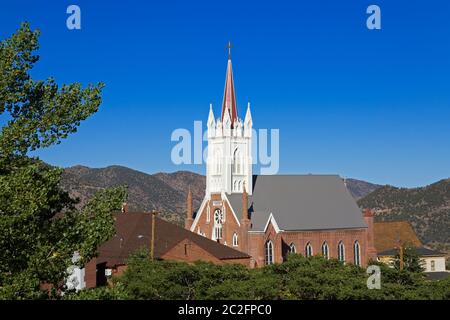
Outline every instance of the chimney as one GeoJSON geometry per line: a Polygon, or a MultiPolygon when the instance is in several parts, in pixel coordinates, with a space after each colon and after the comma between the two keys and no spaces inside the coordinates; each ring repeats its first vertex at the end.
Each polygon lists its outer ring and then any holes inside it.
{"type": "Polygon", "coordinates": [[[249,253],[248,242],[248,233],[250,226],[250,222],[248,208],[248,195],[246,191],[245,184],[244,182],[244,186],[242,196],[242,212],[240,233],[239,246],[239,250],[242,252],[249,253]]]}
{"type": "Polygon", "coordinates": [[[374,242],[374,215],[371,209],[365,209],[363,214],[364,220],[367,225],[368,226],[366,235],[367,247],[367,256],[368,260],[366,264],[371,260],[376,260],[377,256],[377,253],[374,242]]]}
{"type": "Polygon", "coordinates": [[[246,191],[245,184],[244,182],[244,186],[242,196],[242,220],[249,220],[248,209],[248,194],[246,191]]]}
{"type": "Polygon", "coordinates": [[[185,229],[191,230],[189,229],[191,228],[193,221],[193,199],[191,190],[189,187],[189,189],[186,202],[186,212],[185,225],[185,229]]]}
{"type": "Polygon", "coordinates": [[[123,204],[122,202],[121,212],[124,213],[128,213],[128,205],[125,201],[123,204]]]}

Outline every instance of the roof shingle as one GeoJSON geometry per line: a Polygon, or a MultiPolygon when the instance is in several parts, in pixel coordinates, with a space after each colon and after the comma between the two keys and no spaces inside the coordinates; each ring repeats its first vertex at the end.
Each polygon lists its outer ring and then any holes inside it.
{"type": "MultiPolygon", "coordinates": [[[[366,228],[362,213],[347,189],[342,179],[336,175],[259,175],[253,177],[253,194],[249,199],[249,210],[251,217],[253,231],[263,231],[271,212],[272,213],[280,229],[293,231],[302,230],[317,230],[359,228],[366,228]]],[[[238,219],[242,208],[242,202],[240,193],[227,196],[233,206],[237,208],[238,219]]]]}
{"type": "Polygon", "coordinates": [[[405,244],[408,244],[414,247],[423,247],[422,243],[418,238],[409,222],[405,221],[387,221],[383,222],[374,222],[374,237],[375,247],[378,253],[383,252],[388,250],[393,249],[399,246],[399,241],[405,244]]]}
{"type": "MultiPolygon", "coordinates": [[[[131,254],[142,248],[150,249],[152,222],[152,218],[150,213],[121,213],[114,215],[115,221],[116,234],[109,240],[100,246],[97,259],[97,263],[102,263],[106,262],[108,266],[123,265],[131,254]]],[[[155,218],[155,240],[154,255],[156,259],[160,258],[182,240],[188,239],[211,254],[219,260],[232,259],[248,258],[248,255],[189,231],[181,227],[158,218],[155,218]]]]}

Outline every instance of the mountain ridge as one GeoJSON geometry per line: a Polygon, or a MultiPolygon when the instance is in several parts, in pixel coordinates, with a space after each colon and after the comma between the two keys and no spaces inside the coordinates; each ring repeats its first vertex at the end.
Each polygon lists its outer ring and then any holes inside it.
{"type": "MultiPolygon", "coordinates": [[[[62,176],[61,187],[68,192],[72,197],[80,199],[79,207],[83,205],[100,189],[122,185],[127,185],[129,193],[128,204],[130,211],[147,211],[156,210],[160,211],[163,218],[176,223],[182,225],[185,217],[185,204],[187,193],[190,187],[193,195],[194,208],[198,208],[204,196],[204,191],[206,187],[205,176],[188,171],[178,171],[170,173],[161,172],[150,174],[138,171],[124,166],[114,165],[103,168],[92,168],[81,165],[65,168],[62,176]]],[[[374,209],[376,220],[381,221],[406,220],[410,222],[421,240],[425,245],[449,252],[450,244],[450,179],[444,179],[432,184],[423,187],[409,188],[399,188],[388,185],[383,186],[360,180],[348,178],[344,180],[349,191],[361,208],[370,208],[374,209]]]]}
{"type": "Polygon", "coordinates": [[[444,251],[450,252],[450,179],[443,179],[423,187],[407,188],[399,188],[391,186],[385,186],[377,189],[363,198],[359,199],[358,204],[362,207],[372,208],[375,214],[376,221],[386,221],[405,220],[411,223],[416,233],[422,242],[429,247],[444,251]]]}
{"type": "MultiPolygon", "coordinates": [[[[178,171],[170,173],[162,172],[150,174],[119,165],[113,165],[102,168],[92,168],[82,165],[76,165],[64,169],[60,186],[73,197],[79,199],[79,206],[83,206],[98,190],[121,185],[127,185],[129,190],[128,207],[134,211],[146,211],[157,210],[162,212],[163,217],[180,224],[184,221],[185,210],[185,200],[189,187],[193,194],[194,207],[199,207],[203,199],[206,186],[205,176],[188,171],[178,171]]],[[[356,199],[382,186],[355,179],[346,179],[346,184],[351,194],[356,199]]]]}

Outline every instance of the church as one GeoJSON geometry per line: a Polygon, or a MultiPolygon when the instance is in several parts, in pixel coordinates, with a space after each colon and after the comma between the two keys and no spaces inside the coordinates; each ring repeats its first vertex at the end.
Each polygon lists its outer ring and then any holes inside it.
{"type": "Polygon", "coordinates": [[[233,77],[231,56],[229,52],[227,65],[224,94],[220,117],[216,118],[211,105],[207,125],[208,148],[206,170],[206,185],[205,196],[198,210],[194,213],[191,192],[188,193],[185,228],[193,232],[245,253],[251,257],[250,267],[258,267],[282,262],[291,251],[306,256],[318,255],[365,267],[371,259],[376,260],[376,250],[374,246],[373,215],[370,210],[362,212],[346,188],[345,181],[337,175],[253,175],[252,155],[252,136],[253,122],[249,103],[243,120],[239,117],[233,77]]]}

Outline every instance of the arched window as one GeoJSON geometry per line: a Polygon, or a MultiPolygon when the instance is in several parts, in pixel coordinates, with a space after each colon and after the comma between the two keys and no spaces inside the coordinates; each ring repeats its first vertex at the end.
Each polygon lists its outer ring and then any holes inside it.
{"type": "Polygon", "coordinates": [[[311,244],[309,243],[311,242],[308,242],[305,247],[305,256],[307,257],[311,257],[313,254],[313,249],[311,244]]]}
{"type": "Polygon", "coordinates": [[[233,236],[232,243],[234,247],[237,247],[239,245],[238,242],[238,237],[237,233],[234,233],[233,236]]]}
{"type": "Polygon", "coordinates": [[[218,175],[222,173],[222,154],[220,150],[216,150],[215,155],[215,170],[214,170],[216,175],[218,175]]]}
{"type": "Polygon", "coordinates": [[[233,156],[233,170],[232,170],[234,174],[241,174],[242,165],[241,162],[241,155],[239,149],[236,149],[233,156]]]}
{"type": "Polygon", "coordinates": [[[222,238],[222,231],[223,215],[222,211],[220,209],[216,209],[214,212],[214,223],[213,240],[223,239],[222,238]]]}
{"type": "Polygon", "coordinates": [[[289,253],[296,253],[296,247],[294,243],[291,243],[289,247],[289,253]]]}
{"type": "Polygon", "coordinates": [[[326,241],[322,244],[322,254],[324,258],[329,259],[329,247],[326,241]]]}
{"type": "Polygon", "coordinates": [[[341,240],[338,244],[338,260],[342,262],[345,262],[345,249],[344,245],[342,241],[341,240]]]}
{"type": "Polygon", "coordinates": [[[265,247],[265,265],[270,265],[274,263],[273,252],[273,244],[270,240],[266,242],[265,247]]]}
{"type": "Polygon", "coordinates": [[[360,250],[360,246],[358,241],[355,241],[354,246],[354,264],[358,266],[361,266],[360,250]]]}

